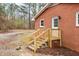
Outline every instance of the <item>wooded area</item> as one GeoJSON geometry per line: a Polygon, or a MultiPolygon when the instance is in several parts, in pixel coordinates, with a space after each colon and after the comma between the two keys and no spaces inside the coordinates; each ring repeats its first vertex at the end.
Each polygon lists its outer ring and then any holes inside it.
{"type": "Polygon", "coordinates": [[[10,29],[33,29],[34,27],[34,22],[31,21],[31,20],[35,15],[38,11],[39,13],[39,10],[47,3],[21,3],[23,4],[16,3],[18,4],[14,3],[0,3],[0,30],[5,31],[9,30],[10,29]]]}

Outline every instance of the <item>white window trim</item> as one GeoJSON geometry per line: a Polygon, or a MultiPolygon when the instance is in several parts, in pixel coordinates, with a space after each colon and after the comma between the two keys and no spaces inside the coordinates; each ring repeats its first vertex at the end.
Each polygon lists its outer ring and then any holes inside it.
{"type": "MultiPolygon", "coordinates": [[[[45,26],[41,26],[41,21],[44,21],[44,19],[41,19],[40,22],[40,27],[44,27],[45,26]]],[[[45,24],[44,23],[44,25],[45,25],[45,24]]]]}
{"type": "Polygon", "coordinates": [[[54,19],[58,19],[58,17],[56,16],[52,18],[52,29],[58,29],[58,27],[54,27],[54,19]]]}
{"type": "Polygon", "coordinates": [[[79,26],[78,21],[78,16],[79,12],[76,12],[76,26],[79,26]]]}

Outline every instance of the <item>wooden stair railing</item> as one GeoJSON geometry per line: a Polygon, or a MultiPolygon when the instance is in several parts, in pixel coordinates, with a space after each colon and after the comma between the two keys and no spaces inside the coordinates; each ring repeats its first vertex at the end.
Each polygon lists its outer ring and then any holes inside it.
{"type": "Polygon", "coordinates": [[[50,42],[51,38],[51,28],[50,30],[49,28],[45,30],[40,34],[36,37],[34,37],[34,41],[30,47],[33,51],[34,50],[35,53],[37,49],[41,47],[39,46],[43,46],[41,45],[44,44],[48,41],[49,43],[49,47],[51,47],[51,42],[50,44],[51,40],[50,42]]]}

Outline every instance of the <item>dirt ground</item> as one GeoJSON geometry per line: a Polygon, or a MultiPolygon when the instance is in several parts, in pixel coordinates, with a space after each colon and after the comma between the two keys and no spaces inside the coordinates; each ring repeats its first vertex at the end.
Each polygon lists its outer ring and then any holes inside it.
{"type": "Polygon", "coordinates": [[[40,49],[36,52],[43,54],[53,56],[79,56],[79,53],[75,51],[73,51],[67,48],[42,48],[44,49],[40,49]]]}
{"type": "Polygon", "coordinates": [[[2,34],[1,32],[0,36],[1,34],[0,39],[0,56],[79,56],[79,53],[66,48],[41,48],[37,50],[37,53],[32,53],[34,52],[29,49],[24,47],[23,46],[20,50],[16,50],[17,47],[18,49],[18,44],[17,43],[19,39],[18,40],[18,36],[23,34],[23,33],[27,33],[27,34],[32,32],[34,31],[28,31],[24,32],[20,31],[21,33],[19,33],[19,30],[17,34],[15,30],[14,32],[10,33],[12,32],[8,33],[8,35],[6,34],[2,34]],[[16,33],[14,34],[11,33],[16,33]],[[2,38],[2,36],[3,36],[3,37],[2,38]],[[4,37],[5,37],[5,38],[4,39],[4,37]]]}

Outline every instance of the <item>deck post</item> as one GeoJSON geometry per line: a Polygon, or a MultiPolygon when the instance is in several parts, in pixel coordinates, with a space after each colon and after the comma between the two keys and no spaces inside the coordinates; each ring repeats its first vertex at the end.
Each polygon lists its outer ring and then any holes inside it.
{"type": "Polygon", "coordinates": [[[51,32],[52,34],[51,29],[49,29],[48,32],[48,45],[51,49],[52,45],[51,36],[52,35],[51,32]]]}
{"type": "Polygon", "coordinates": [[[62,45],[62,39],[60,37],[60,48],[62,45]]]}
{"type": "Polygon", "coordinates": [[[34,53],[36,53],[36,38],[34,38],[34,53]]]}
{"type": "Polygon", "coordinates": [[[58,34],[60,41],[60,48],[62,46],[62,42],[61,35],[61,29],[60,31],[59,29],[58,34]]]}
{"type": "Polygon", "coordinates": [[[62,46],[62,42],[60,38],[60,48],[62,46]]]}

